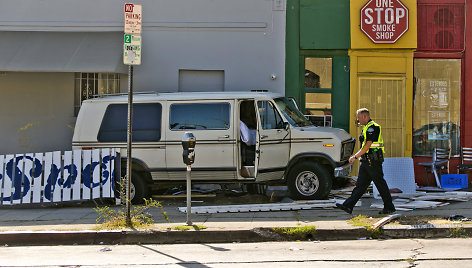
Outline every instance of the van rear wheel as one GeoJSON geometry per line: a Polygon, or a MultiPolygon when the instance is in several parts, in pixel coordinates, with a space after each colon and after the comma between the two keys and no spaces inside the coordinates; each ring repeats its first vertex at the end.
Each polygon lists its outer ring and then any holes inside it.
{"type": "Polygon", "coordinates": [[[305,161],[298,164],[291,169],[288,174],[288,180],[287,182],[289,191],[292,198],[296,200],[302,200],[325,199],[329,195],[332,185],[332,181],[331,176],[327,169],[322,165],[318,163],[305,161]]]}

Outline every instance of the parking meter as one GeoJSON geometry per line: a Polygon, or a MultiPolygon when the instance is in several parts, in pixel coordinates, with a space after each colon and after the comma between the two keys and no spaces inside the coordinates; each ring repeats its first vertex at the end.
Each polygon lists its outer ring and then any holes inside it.
{"type": "Polygon", "coordinates": [[[182,138],[183,156],[183,161],[186,165],[190,165],[194,163],[195,157],[195,153],[194,149],[195,147],[196,139],[193,134],[194,133],[188,132],[186,132],[182,138]]]}
{"type": "Polygon", "coordinates": [[[183,157],[183,161],[187,166],[186,178],[187,194],[186,193],[187,199],[187,225],[192,225],[191,218],[191,179],[190,175],[191,169],[191,164],[193,164],[195,159],[195,151],[194,151],[196,140],[195,136],[191,132],[187,132],[182,136],[183,157]]]}

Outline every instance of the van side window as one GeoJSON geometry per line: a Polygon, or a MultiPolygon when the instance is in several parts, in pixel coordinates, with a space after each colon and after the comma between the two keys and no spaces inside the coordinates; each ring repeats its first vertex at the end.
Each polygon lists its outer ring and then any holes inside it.
{"type": "MultiPolygon", "coordinates": [[[[160,103],[139,103],[133,104],[132,135],[133,142],[154,141],[159,141],[161,137],[161,118],[162,108],[160,103]]],[[[98,135],[98,142],[127,142],[127,124],[128,108],[127,104],[111,104],[107,107],[98,135]]]]}
{"type": "Polygon", "coordinates": [[[267,101],[259,101],[258,103],[258,107],[261,123],[261,124],[262,129],[282,129],[283,127],[283,122],[278,112],[271,102],[267,101]]]}
{"type": "Polygon", "coordinates": [[[185,103],[183,104],[172,104],[170,107],[170,118],[169,122],[171,130],[187,130],[191,129],[202,130],[216,130],[229,129],[230,125],[230,103],[185,103]]]}

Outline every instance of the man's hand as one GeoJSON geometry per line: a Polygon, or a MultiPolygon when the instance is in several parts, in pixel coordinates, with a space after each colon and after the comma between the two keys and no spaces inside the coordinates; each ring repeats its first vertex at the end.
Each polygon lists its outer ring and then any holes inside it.
{"type": "Polygon", "coordinates": [[[355,156],[351,156],[349,159],[349,163],[352,164],[354,163],[356,159],[355,156]]]}

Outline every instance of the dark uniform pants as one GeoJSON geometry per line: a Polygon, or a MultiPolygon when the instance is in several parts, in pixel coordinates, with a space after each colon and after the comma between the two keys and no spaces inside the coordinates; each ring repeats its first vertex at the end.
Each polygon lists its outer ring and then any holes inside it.
{"type": "Polygon", "coordinates": [[[371,183],[373,181],[379,192],[382,198],[384,205],[384,210],[394,210],[394,206],[392,202],[392,198],[387,184],[384,178],[382,167],[382,162],[378,161],[373,161],[370,163],[366,161],[361,161],[357,182],[355,187],[352,192],[351,196],[343,203],[343,205],[352,209],[365,192],[371,183]]]}

